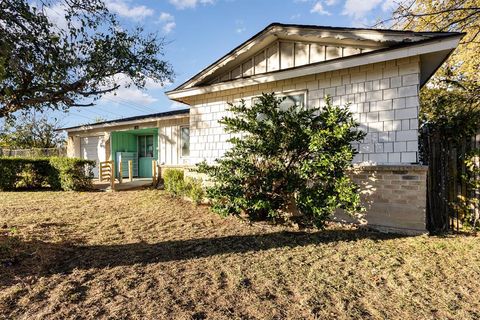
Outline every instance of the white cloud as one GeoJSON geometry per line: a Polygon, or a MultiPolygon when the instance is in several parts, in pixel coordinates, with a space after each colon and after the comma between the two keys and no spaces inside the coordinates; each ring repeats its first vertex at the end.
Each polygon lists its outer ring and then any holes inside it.
{"type": "Polygon", "coordinates": [[[128,2],[124,0],[106,0],[105,3],[107,7],[110,11],[119,15],[119,16],[131,19],[137,21],[144,19],[154,14],[154,10],[143,5],[134,6],[130,6],[128,2]]]}
{"type": "Polygon", "coordinates": [[[174,16],[169,13],[163,12],[161,12],[159,18],[160,21],[165,22],[172,21],[174,20],[174,16]]]}
{"type": "Polygon", "coordinates": [[[302,14],[299,13],[291,15],[290,19],[292,20],[296,20],[300,18],[302,16],[300,15],[302,14]]]}
{"type": "Polygon", "coordinates": [[[160,16],[159,17],[159,23],[163,23],[162,30],[165,34],[167,34],[173,31],[173,30],[176,26],[176,24],[174,16],[172,14],[164,12],[161,12],[160,16]]]}
{"type": "Polygon", "coordinates": [[[195,8],[198,4],[208,5],[209,4],[214,4],[215,0],[169,0],[170,3],[180,10],[191,8],[195,8]]]}
{"type": "Polygon", "coordinates": [[[185,104],[177,102],[178,101],[174,101],[170,106],[170,109],[179,109],[188,108],[189,106],[185,104]]]}
{"type": "Polygon", "coordinates": [[[246,31],[246,28],[244,27],[237,27],[235,31],[240,34],[246,31]]]}
{"type": "Polygon", "coordinates": [[[101,99],[105,98],[109,103],[113,100],[117,100],[123,103],[129,103],[127,102],[133,103],[137,105],[149,105],[159,100],[158,99],[145,92],[142,91],[136,88],[131,87],[129,88],[120,88],[114,92],[105,94],[101,99]]]}
{"type": "Polygon", "coordinates": [[[337,2],[337,0],[326,0],[325,3],[327,6],[331,6],[336,4],[337,2]]]}
{"type": "Polygon", "coordinates": [[[170,33],[176,26],[176,23],[174,22],[169,22],[165,24],[162,28],[163,32],[166,34],[170,33]]]}
{"type": "Polygon", "coordinates": [[[347,0],[345,3],[342,14],[352,17],[357,20],[364,18],[371,10],[384,1],[380,0],[364,0],[360,1],[356,0],[347,0]]]}
{"type": "Polygon", "coordinates": [[[159,100],[152,95],[147,91],[151,90],[162,89],[169,84],[167,82],[163,85],[147,77],[146,83],[144,89],[139,89],[133,85],[129,86],[131,82],[127,76],[123,74],[119,74],[112,77],[111,81],[113,81],[120,86],[116,91],[105,94],[100,100],[101,102],[106,103],[110,103],[114,100],[125,102],[125,101],[139,105],[149,105],[159,100]]]}
{"type": "Polygon", "coordinates": [[[331,15],[331,13],[325,10],[323,7],[322,3],[319,1],[317,2],[316,2],[312,9],[309,11],[312,13],[317,13],[321,15],[331,15]]]}
{"type": "Polygon", "coordinates": [[[395,9],[398,5],[398,1],[394,0],[385,0],[382,6],[382,10],[385,12],[387,12],[395,9]]]}
{"type": "Polygon", "coordinates": [[[55,25],[55,27],[59,29],[60,30],[68,30],[67,21],[65,17],[66,13],[66,9],[65,5],[59,2],[58,2],[56,3],[50,7],[45,6],[43,9],[44,13],[50,22],[55,25]]]}

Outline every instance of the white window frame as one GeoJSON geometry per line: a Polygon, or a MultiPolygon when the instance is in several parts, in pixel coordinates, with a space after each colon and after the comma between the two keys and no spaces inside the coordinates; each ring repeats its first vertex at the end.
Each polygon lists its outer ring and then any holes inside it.
{"type": "MultiPolygon", "coordinates": [[[[295,90],[289,90],[278,92],[273,92],[277,98],[281,98],[289,96],[299,95],[303,94],[304,96],[304,104],[303,108],[308,107],[307,101],[308,97],[308,90],[299,90],[293,89],[295,90]]],[[[251,98],[251,105],[253,106],[255,99],[259,98],[262,95],[256,95],[251,98]]]]}
{"type": "Polygon", "coordinates": [[[180,126],[180,158],[185,159],[190,157],[190,145],[191,147],[190,140],[191,136],[190,131],[190,126],[188,125],[182,125],[184,126],[180,126]],[[188,143],[189,155],[187,156],[183,155],[183,136],[182,132],[184,128],[188,128],[189,136],[189,145],[188,143]]]}

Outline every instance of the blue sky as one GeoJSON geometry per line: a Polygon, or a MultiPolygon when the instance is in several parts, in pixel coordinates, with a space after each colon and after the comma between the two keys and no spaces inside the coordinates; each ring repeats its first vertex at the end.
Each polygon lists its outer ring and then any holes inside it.
{"type": "Polygon", "coordinates": [[[168,43],[165,49],[165,59],[171,63],[176,74],[174,83],[164,87],[149,81],[146,89],[141,91],[133,87],[119,89],[116,95],[109,95],[98,101],[96,107],[84,108],[74,108],[67,114],[54,114],[61,119],[62,126],[69,126],[93,122],[96,117],[111,119],[172,110],[186,107],[170,101],[163,93],[172,89],[189,78],[262,29],[272,22],[334,26],[370,27],[379,19],[388,17],[394,4],[394,0],[217,0],[166,0],[158,1],[136,0],[105,0],[110,10],[116,13],[124,26],[131,27],[138,25],[143,26],[147,32],[158,32],[168,43]]]}

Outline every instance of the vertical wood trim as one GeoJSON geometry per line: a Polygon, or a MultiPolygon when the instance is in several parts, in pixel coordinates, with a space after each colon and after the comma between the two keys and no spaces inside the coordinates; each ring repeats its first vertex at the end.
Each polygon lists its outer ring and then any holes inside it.
{"type": "Polygon", "coordinates": [[[277,60],[278,58],[277,65],[278,69],[276,70],[280,70],[282,69],[281,62],[281,54],[280,45],[280,41],[277,41],[277,60]]]}

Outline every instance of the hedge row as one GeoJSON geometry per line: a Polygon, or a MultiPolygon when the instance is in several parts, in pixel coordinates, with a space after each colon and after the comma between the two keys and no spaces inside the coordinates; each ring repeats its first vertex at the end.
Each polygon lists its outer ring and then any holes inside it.
{"type": "Polygon", "coordinates": [[[78,191],[91,189],[92,185],[92,170],[95,165],[95,161],[73,158],[54,157],[44,158],[22,158],[0,157],[0,190],[4,191],[8,190],[50,188],[54,190],[73,190],[78,191]]]}

